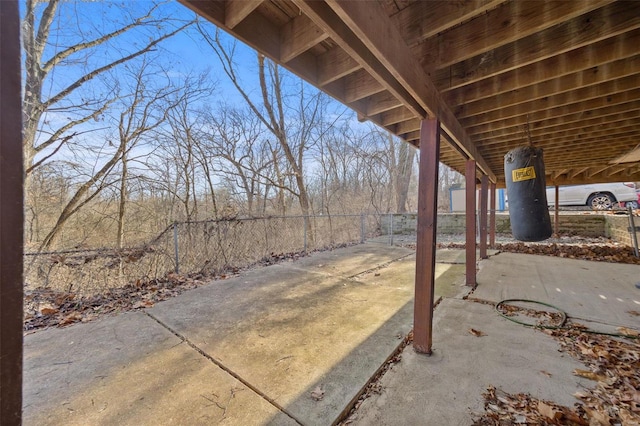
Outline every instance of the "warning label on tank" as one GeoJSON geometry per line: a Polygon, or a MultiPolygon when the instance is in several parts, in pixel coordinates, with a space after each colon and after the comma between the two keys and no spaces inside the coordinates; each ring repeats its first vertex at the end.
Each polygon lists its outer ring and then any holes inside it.
{"type": "Polygon", "coordinates": [[[534,179],[536,178],[535,170],[533,166],[517,169],[512,170],[512,182],[516,182],[534,179]]]}

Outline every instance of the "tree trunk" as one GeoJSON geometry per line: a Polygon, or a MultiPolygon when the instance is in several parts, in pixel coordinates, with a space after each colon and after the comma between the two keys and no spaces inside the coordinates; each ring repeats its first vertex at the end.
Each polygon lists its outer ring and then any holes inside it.
{"type": "Polygon", "coordinates": [[[415,150],[407,143],[401,142],[399,147],[397,169],[397,175],[395,181],[396,208],[396,212],[401,213],[405,213],[407,210],[408,193],[413,169],[413,164],[415,156],[415,150]]]}
{"type": "Polygon", "coordinates": [[[124,228],[126,205],[128,196],[127,191],[127,182],[128,174],[127,159],[127,155],[125,154],[122,159],[122,167],[120,189],[120,193],[118,213],[117,230],[117,237],[116,246],[118,249],[122,249],[124,245],[124,228]]]}

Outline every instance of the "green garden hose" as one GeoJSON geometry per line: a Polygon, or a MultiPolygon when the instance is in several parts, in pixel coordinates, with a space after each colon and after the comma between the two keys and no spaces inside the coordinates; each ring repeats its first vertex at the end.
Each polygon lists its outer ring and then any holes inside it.
{"type": "MultiPolygon", "coordinates": [[[[508,320],[523,326],[541,329],[550,329],[554,330],[567,328],[566,324],[568,317],[566,313],[556,306],[544,302],[527,299],[505,299],[495,304],[495,310],[499,315],[508,320]],[[558,326],[525,323],[507,315],[500,311],[500,306],[510,302],[521,302],[542,305],[556,310],[561,316],[561,320],[558,326]]],[[[635,336],[616,333],[608,333],[585,329],[581,329],[581,331],[586,333],[631,339],[640,339],[640,336],[635,336]]]]}

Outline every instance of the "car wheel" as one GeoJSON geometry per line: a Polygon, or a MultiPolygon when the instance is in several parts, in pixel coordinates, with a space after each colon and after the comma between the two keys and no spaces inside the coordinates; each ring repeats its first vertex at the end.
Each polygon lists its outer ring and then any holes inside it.
{"type": "Polygon", "coordinates": [[[629,206],[633,209],[638,209],[639,205],[637,201],[630,201],[625,204],[625,206],[629,207],[629,206]]]}
{"type": "Polygon", "coordinates": [[[588,201],[588,205],[594,210],[606,210],[611,209],[615,201],[612,196],[606,193],[601,193],[599,194],[594,194],[589,197],[588,201]]]}

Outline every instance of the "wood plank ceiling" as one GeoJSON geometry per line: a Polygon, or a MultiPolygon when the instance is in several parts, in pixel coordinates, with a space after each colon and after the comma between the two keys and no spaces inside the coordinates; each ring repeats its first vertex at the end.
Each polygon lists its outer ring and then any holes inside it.
{"type": "Polygon", "coordinates": [[[512,148],[529,144],[544,148],[548,184],[620,181],[640,181],[640,155],[636,150],[640,141],[640,2],[603,0],[469,0],[447,1],[386,0],[370,1],[244,0],[180,0],[183,4],[358,112],[360,120],[370,120],[411,143],[418,144],[421,118],[438,116],[442,124],[444,140],[440,151],[441,161],[464,174],[466,158],[476,159],[479,170],[500,185],[504,184],[503,157],[512,148]]]}

